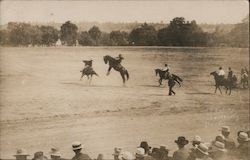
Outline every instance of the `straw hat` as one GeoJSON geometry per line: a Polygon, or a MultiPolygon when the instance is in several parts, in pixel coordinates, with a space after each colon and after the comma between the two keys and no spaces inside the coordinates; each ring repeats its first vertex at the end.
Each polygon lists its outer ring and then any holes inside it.
{"type": "Polygon", "coordinates": [[[136,157],[141,157],[145,156],[145,149],[141,147],[138,147],[136,150],[136,154],[135,152],[136,157]]]}
{"type": "Polygon", "coordinates": [[[123,151],[123,153],[122,151],[118,158],[121,160],[133,160],[134,158],[134,156],[132,155],[133,154],[127,151],[123,151]]]}
{"type": "Polygon", "coordinates": [[[120,155],[121,151],[122,153],[122,148],[118,147],[115,147],[114,149],[114,153],[111,155],[120,155]]]}
{"type": "Polygon", "coordinates": [[[229,134],[230,130],[230,127],[228,126],[222,126],[220,131],[224,132],[228,132],[229,134]]]}
{"type": "Polygon", "coordinates": [[[82,149],[82,147],[81,142],[76,141],[72,143],[72,150],[75,150],[82,149]]]}
{"type": "Polygon", "coordinates": [[[55,148],[51,148],[50,155],[53,156],[57,156],[61,157],[61,153],[60,153],[59,149],[55,148]]]}
{"type": "Polygon", "coordinates": [[[225,148],[225,144],[221,142],[217,141],[213,144],[212,149],[213,150],[217,150],[225,152],[227,151],[225,148]]]}
{"type": "Polygon", "coordinates": [[[208,147],[204,144],[202,143],[198,145],[196,149],[200,152],[206,155],[209,155],[208,151],[208,147]]]}
{"type": "Polygon", "coordinates": [[[12,156],[30,156],[27,152],[27,150],[23,149],[17,149],[16,154],[12,156]]]}
{"type": "Polygon", "coordinates": [[[201,142],[201,137],[197,135],[195,135],[192,141],[195,142],[201,142]]]}
{"type": "Polygon", "coordinates": [[[246,141],[250,141],[249,140],[248,134],[244,132],[240,132],[237,139],[241,141],[248,142],[246,141]]]}

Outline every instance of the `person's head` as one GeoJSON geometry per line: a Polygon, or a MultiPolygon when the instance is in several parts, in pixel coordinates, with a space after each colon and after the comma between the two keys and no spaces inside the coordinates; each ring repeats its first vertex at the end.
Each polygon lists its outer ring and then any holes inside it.
{"type": "Polygon", "coordinates": [[[169,64],[165,64],[165,67],[169,66],[167,65],[169,64]]]}
{"type": "Polygon", "coordinates": [[[114,160],[118,160],[118,158],[122,151],[122,148],[118,147],[115,147],[114,150],[113,157],[114,155],[114,160]]]}
{"type": "Polygon", "coordinates": [[[230,70],[228,71],[231,71],[231,67],[227,68],[230,70]]]}
{"type": "Polygon", "coordinates": [[[225,139],[223,135],[218,135],[217,137],[216,135],[215,141],[219,141],[220,142],[225,143],[225,139]]]}
{"type": "Polygon", "coordinates": [[[143,141],[141,142],[139,147],[140,147],[144,149],[146,154],[150,153],[149,152],[151,147],[148,145],[147,141],[143,141]]]}
{"type": "Polygon", "coordinates": [[[82,148],[82,146],[80,142],[75,141],[75,142],[72,143],[72,150],[76,153],[74,154],[79,154],[81,152],[82,148]]]}
{"type": "Polygon", "coordinates": [[[177,140],[175,140],[175,142],[180,150],[180,148],[182,148],[190,142],[187,140],[186,139],[184,136],[179,136],[177,140]]]}
{"type": "Polygon", "coordinates": [[[219,67],[219,70],[222,70],[222,67],[219,67]]]}
{"type": "Polygon", "coordinates": [[[230,127],[228,126],[222,126],[221,129],[221,133],[224,137],[228,137],[230,133],[230,127]]]}
{"type": "Polygon", "coordinates": [[[60,149],[55,148],[51,148],[50,155],[51,155],[51,159],[54,160],[59,160],[61,158],[61,154],[59,150],[60,149]]]}
{"type": "Polygon", "coordinates": [[[34,153],[34,157],[33,160],[48,160],[48,159],[45,155],[44,157],[44,153],[41,151],[36,152],[34,153]]]}
{"type": "Polygon", "coordinates": [[[201,142],[201,137],[197,135],[195,136],[194,137],[192,141],[192,145],[195,147],[198,146],[201,142]]]}
{"type": "Polygon", "coordinates": [[[245,132],[240,132],[237,138],[238,143],[241,143],[239,144],[247,142],[250,140],[247,133],[245,132]]]}
{"type": "Polygon", "coordinates": [[[118,57],[122,58],[123,57],[122,54],[119,54],[118,57]]]}
{"type": "Polygon", "coordinates": [[[134,156],[132,155],[133,154],[127,151],[123,151],[123,153],[122,151],[118,158],[120,160],[134,160],[134,156]]]}
{"type": "Polygon", "coordinates": [[[15,155],[13,156],[16,157],[16,160],[27,160],[27,157],[30,156],[25,149],[18,149],[15,155]]]}
{"type": "Polygon", "coordinates": [[[198,158],[203,158],[204,156],[208,156],[209,155],[208,150],[208,148],[205,144],[201,143],[200,143],[197,147],[195,151],[198,158]]]}

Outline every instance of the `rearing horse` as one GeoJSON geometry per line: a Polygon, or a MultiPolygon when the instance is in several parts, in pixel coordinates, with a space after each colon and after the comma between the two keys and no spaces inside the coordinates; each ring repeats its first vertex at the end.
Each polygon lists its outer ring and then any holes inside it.
{"type": "Polygon", "coordinates": [[[225,78],[222,78],[221,75],[220,77],[216,71],[212,72],[209,74],[214,76],[215,84],[216,89],[215,87],[215,94],[218,88],[221,94],[222,94],[220,87],[220,86],[224,86],[226,89],[226,95],[228,90],[229,90],[229,95],[231,95],[231,91],[233,86],[233,84],[238,80],[234,78],[230,80],[225,78]]]}
{"type": "MultiPolygon", "coordinates": [[[[162,85],[162,80],[167,80],[168,78],[167,74],[165,74],[169,71],[164,71],[160,69],[155,69],[156,76],[159,74],[160,79],[159,79],[158,83],[159,81],[159,86],[162,85]]],[[[172,74],[174,80],[180,85],[180,82],[184,81],[178,76],[174,74],[172,74]]]]}
{"type": "Polygon", "coordinates": [[[120,64],[121,62],[121,58],[120,60],[116,60],[116,59],[108,55],[104,56],[103,58],[106,65],[108,62],[109,66],[108,70],[107,73],[108,76],[112,68],[117,71],[120,72],[121,76],[123,80],[124,85],[126,80],[125,77],[125,75],[128,81],[129,77],[129,74],[127,70],[120,64]]]}

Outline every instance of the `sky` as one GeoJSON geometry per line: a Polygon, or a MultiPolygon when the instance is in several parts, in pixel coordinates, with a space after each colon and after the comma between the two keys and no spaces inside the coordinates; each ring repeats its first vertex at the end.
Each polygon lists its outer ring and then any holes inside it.
{"type": "Polygon", "coordinates": [[[197,23],[210,23],[208,24],[224,23],[229,24],[238,23],[249,14],[249,5],[247,0],[226,0],[222,1],[210,0],[180,0],[176,1],[164,0],[121,0],[111,1],[107,0],[103,1],[97,0],[84,0],[86,1],[75,0],[71,1],[67,0],[37,0],[33,1],[29,0],[0,0],[0,24],[6,24],[11,21],[22,22],[57,22],[62,23],[68,20],[75,22],[85,21],[92,22],[146,22],[161,22],[168,23],[175,17],[181,16],[190,21],[195,19],[197,23]]]}

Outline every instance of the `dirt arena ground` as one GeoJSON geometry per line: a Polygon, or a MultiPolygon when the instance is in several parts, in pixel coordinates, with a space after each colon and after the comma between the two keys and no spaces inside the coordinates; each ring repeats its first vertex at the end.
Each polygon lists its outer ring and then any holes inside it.
{"type": "Polygon", "coordinates": [[[174,141],[178,136],[183,135],[190,139],[195,135],[200,135],[204,141],[211,141],[219,132],[220,125],[229,125],[232,129],[232,135],[234,139],[238,130],[249,130],[249,89],[234,89],[231,96],[226,95],[223,88],[223,95],[214,94],[214,79],[209,73],[216,70],[220,65],[226,70],[230,65],[239,78],[241,67],[249,67],[249,49],[217,48],[189,48],[125,47],[62,47],[60,48],[1,48],[0,52],[1,70],[1,78],[0,91],[1,95],[0,148],[0,158],[12,158],[17,148],[26,148],[32,156],[34,152],[41,150],[47,155],[51,147],[59,147],[64,158],[72,158],[71,143],[75,141],[82,141],[85,150],[93,159],[100,153],[104,154],[104,159],[112,157],[113,148],[119,146],[132,153],[142,140],[148,141],[151,146],[156,147],[162,144],[166,144],[170,150],[170,154],[177,148],[174,141]],[[176,96],[168,96],[168,88],[165,81],[163,87],[158,87],[158,79],[153,72],[155,68],[163,67],[164,63],[168,63],[172,72],[185,79],[182,87],[175,86],[176,96]],[[122,81],[118,72],[112,70],[109,76],[105,76],[108,66],[103,63],[103,56],[108,54],[114,57],[121,53],[126,59],[121,63],[129,70],[130,78],[125,87],[122,86],[122,81]],[[80,71],[84,65],[81,61],[90,58],[94,60],[93,67],[100,76],[94,77],[90,86],[86,79],[79,81],[80,71]]]}

